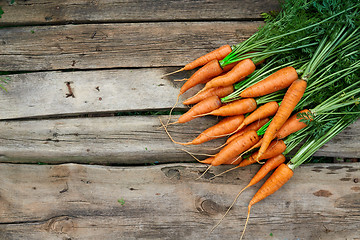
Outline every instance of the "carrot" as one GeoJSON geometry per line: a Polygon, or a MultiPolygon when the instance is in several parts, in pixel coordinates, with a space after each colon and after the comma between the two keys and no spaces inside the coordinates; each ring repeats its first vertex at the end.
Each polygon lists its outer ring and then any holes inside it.
{"type": "Polygon", "coordinates": [[[245,79],[245,77],[252,73],[255,69],[256,67],[254,63],[253,63],[251,59],[246,59],[237,63],[235,67],[234,67],[227,73],[221,76],[216,77],[211,80],[211,81],[207,82],[205,86],[201,91],[203,91],[210,88],[224,86],[228,86],[245,79]]]}
{"type": "Polygon", "coordinates": [[[284,97],[276,114],[272,120],[265,133],[263,137],[263,141],[259,150],[258,159],[264,153],[277,132],[287,120],[295,107],[302,97],[305,91],[307,84],[306,80],[298,79],[291,84],[284,97]]]}
{"type": "Polygon", "coordinates": [[[214,110],[218,108],[222,105],[219,97],[217,96],[212,96],[210,97],[205,99],[195,105],[188,111],[182,115],[181,115],[177,121],[171,124],[178,123],[184,123],[192,120],[200,115],[205,114],[214,110]]]}
{"type": "Polygon", "coordinates": [[[241,129],[237,132],[228,138],[226,142],[227,144],[237,137],[243,134],[244,132],[252,130],[258,131],[263,125],[269,121],[269,118],[263,118],[265,119],[261,119],[241,129]]]}
{"type": "Polygon", "coordinates": [[[263,96],[273,92],[280,91],[278,90],[284,89],[291,85],[294,81],[298,79],[298,75],[295,69],[295,68],[289,66],[281,69],[269,76],[263,80],[247,88],[243,91],[241,92],[239,96],[243,98],[263,96]]]}
{"type": "Polygon", "coordinates": [[[220,65],[218,61],[219,60],[212,60],[205,65],[194,73],[184,84],[181,88],[180,91],[179,95],[180,95],[186,92],[186,91],[200,83],[202,83],[207,80],[219,75],[223,72],[223,70],[220,65]]]}
{"type": "Polygon", "coordinates": [[[221,137],[230,133],[237,129],[244,119],[244,115],[240,115],[238,116],[234,116],[225,118],[215,125],[209,128],[204,131],[193,140],[191,142],[183,143],[178,142],[174,141],[170,135],[169,136],[171,140],[175,143],[183,145],[198,145],[205,142],[221,137]]]}
{"type": "Polygon", "coordinates": [[[239,130],[240,129],[244,126],[249,124],[255,121],[275,115],[276,111],[277,112],[279,105],[276,101],[271,101],[273,102],[269,102],[263,105],[258,108],[248,116],[244,119],[243,123],[239,126],[239,130]]]}
{"type": "Polygon", "coordinates": [[[243,114],[251,112],[255,110],[257,106],[256,100],[252,98],[248,98],[246,99],[242,99],[232,102],[212,111],[207,113],[206,115],[225,116],[231,116],[243,114]]]}
{"type": "Polygon", "coordinates": [[[230,159],[232,159],[239,155],[241,153],[246,150],[253,145],[260,139],[255,131],[249,131],[235,139],[216,154],[214,159],[211,163],[212,166],[217,166],[224,163],[225,162],[230,159]]]}
{"type": "MultiPolygon", "coordinates": [[[[303,128],[307,126],[307,124],[303,122],[299,121],[302,119],[300,118],[298,118],[298,114],[301,113],[310,114],[310,111],[306,109],[297,113],[290,117],[278,131],[276,135],[277,140],[278,139],[282,139],[293,133],[298,131],[303,128]]],[[[310,117],[306,119],[312,120],[310,117]]]]}
{"type": "Polygon", "coordinates": [[[266,163],[262,166],[251,180],[248,185],[247,185],[238,193],[233,202],[223,216],[216,225],[212,228],[210,232],[212,232],[221,222],[233,206],[239,197],[242,192],[246,189],[254,185],[264,178],[269,172],[276,168],[280,165],[286,161],[285,156],[281,154],[278,155],[267,160],[266,163]]]}
{"type": "Polygon", "coordinates": [[[254,153],[248,158],[243,160],[239,165],[239,167],[244,167],[252,164],[257,162],[258,161],[271,158],[278,155],[282,153],[286,150],[286,146],[283,140],[275,140],[273,141],[272,141],[265,153],[261,155],[262,156],[258,158],[258,151],[254,153]]]}
{"type": "MultiPolygon", "coordinates": [[[[221,165],[238,165],[242,160],[242,158],[240,157],[235,157],[235,158],[227,160],[228,161],[226,161],[221,165]]],[[[214,159],[214,157],[211,157],[204,160],[199,161],[202,163],[208,164],[211,164],[214,159]]]]}
{"type": "Polygon", "coordinates": [[[209,158],[202,160],[198,161],[201,163],[207,164],[211,164],[212,160],[213,162],[214,157],[209,157],[209,158]]]}
{"type": "Polygon", "coordinates": [[[290,180],[293,175],[293,170],[289,168],[286,164],[282,163],[266,181],[256,193],[250,202],[248,206],[248,213],[246,221],[243,232],[240,239],[242,239],[244,235],[249,218],[250,214],[251,207],[255,204],[269,196],[281,188],[284,184],[290,180]]]}
{"type": "Polygon", "coordinates": [[[233,85],[229,85],[231,86],[212,88],[208,89],[184,101],[183,104],[186,105],[195,104],[206,98],[211,96],[215,96],[215,95],[221,98],[226,96],[234,91],[234,89],[233,85]]]}
{"type": "Polygon", "coordinates": [[[173,72],[164,75],[162,76],[166,76],[182,71],[187,70],[191,70],[204,65],[213,60],[221,60],[229,54],[232,50],[230,45],[224,45],[202,56],[187,64],[182,68],[173,72]]]}

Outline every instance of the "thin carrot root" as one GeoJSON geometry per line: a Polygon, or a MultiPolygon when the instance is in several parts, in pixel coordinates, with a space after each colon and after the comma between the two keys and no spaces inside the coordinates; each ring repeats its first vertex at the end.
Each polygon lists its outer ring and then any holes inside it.
{"type": "Polygon", "coordinates": [[[236,169],[240,167],[238,166],[231,168],[225,171],[210,178],[209,180],[211,180],[224,174],[231,171],[236,169]]]}
{"type": "Polygon", "coordinates": [[[178,95],[177,98],[176,102],[172,108],[171,109],[169,113],[169,117],[166,125],[168,125],[171,119],[171,116],[172,112],[178,103],[179,101],[180,95],[178,95]]]}
{"type": "Polygon", "coordinates": [[[250,214],[251,206],[250,204],[248,208],[248,213],[246,221],[244,227],[242,234],[240,238],[240,240],[242,240],[243,237],[245,233],[249,218],[250,214]]]}
{"type": "Polygon", "coordinates": [[[176,82],[187,81],[189,79],[185,78],[182,78],[184,79],[179,79],[173,80],[176,82]]]}
{"type": "Polygon", "coordinates": [[[212,166],[213,165],[209,165],[209,166],[198,178],[194,179],[197,180],[203,177],[209,170],[212,166]]]}
{"type": "Polygon", "coordinates": [[[248,185],[242,189],[237,195],[230,206],[222,217],[217,223],[215,226],[214,225],[210,231],[210,233],[214,231],[212,230],[216,230],[215,229],[222,221],[234,205],[239,197],[243,191],[249,187],[249,185],[248,185]]]}
{"type": "Polygon", "coordinates": [[[211,151],[212,150],[217,150],[227,145],[227,143],[225,143],[215,148],[206,149],[209,150],[211,151]]]}
{"type": "Polygon", "coordinates": [[[201,160],[200,161],[197,157],[193,156],[195,155],[190,152],[184,149],[179,149],[187,153],[191,156],[197,161],[201,163],[202,163],[201,160]]]}
{"type": "Polygon", "coordinates": [[[177,70],[163,75],[160,77],[162,78],[166,76],[168,76],[182,71],[185,70],[185,67],[182,68],[177,70]]]}
{"type": "Polygon", "coordinates": [[[184,143],[178,142],[174,140],[170,134],[167,129],[167,126],[165,125],[164,124],[160,118],[159,116],[159,120],[161,124],[168,136],[172,142],[177,144],[184,145],[190,145],[191,143],[192,142],[184,143]]]}

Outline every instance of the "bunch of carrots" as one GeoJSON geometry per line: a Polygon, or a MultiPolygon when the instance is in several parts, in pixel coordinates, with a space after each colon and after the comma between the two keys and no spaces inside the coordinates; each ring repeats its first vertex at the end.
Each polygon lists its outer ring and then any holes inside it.
{"type": "Polygon", "coordinates": [[[225,45],[193,61],[178,71],[190,70],[200,68],[182,85],[177,100],[184,93],[196,85],[203,84],[203,88],[196,94],[182,103],[193,106],[173,123],[162,124],[173,143],[184,145],[198,145],[217,138],[228,137],[224,145],[219,147],[218,153],[204,160],[198,160],[204,164],[209,164],[208,168],[226,164],[236,165],[233,169],[259,163],[263,165],[247,186],[236,196],[233,205],[242,191],[255,184],[265,177],[270,171],[275,170],[258,191],[248,205],[248,214],[242,237],[244,234],[252,206],[275,192],[291,179],[297,167],[308,160],[315,151],[360,117],[360,77],[360,22],[358,18],[360,4],[355,0],[338,1],[322,0],[304,1],[287,0],[282,3],[282,11],[276,16],[266,14],[266,24],[247,40],[234,46],[225,45]],[[194,139],[185,143],[176,142],[171,136],[167,128],[172,124],[182,124],[207,115],[223,117],[217,124],[207,129],[194,139]],[[287,164],[285,156],[302,142],[305,142],[287,164]]]}

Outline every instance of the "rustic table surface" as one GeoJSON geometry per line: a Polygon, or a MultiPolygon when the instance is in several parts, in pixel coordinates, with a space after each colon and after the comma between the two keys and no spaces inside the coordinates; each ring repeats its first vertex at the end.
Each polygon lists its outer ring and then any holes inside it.
{"type": "MultiPolygon", "coordinates": [[[[208,233],[225,212],[240,189],[246,185],[259,166],[238,169],[213,180],[208,179],[230,167],[224,166],[213,168],[201,180],[195,180],[208,167],[197,163],[177,145],[173,144],[160,126],[159,119],[167,120],[167,115],[144,114],[170,109],[175,102],[181,83],[173,80],[189,77],[194,71],[185,72],[162,78],[163,74],[177,69],[195,58],[224,44],[235,44],[251,36],[263,22],[259,13],[280,9],[276,0],[257,1],[215,0],[183,1],[145,0],[141,1],[95,0],[68,0],[64,1],[44,0],[0,0],[0,6],[4,13],[0,19],[0,78],[9,82],[5,86],[8,91],[0,93],[0,239],[224,239],[239,239],[247,212],[247,204],[262,182],[245,191],[223,222],[212,233],[208,233]]],[[[272,196],[253,207],[245,239],[360,239],[360,163],[336,163],[306,164],[298,168],[290,182],[272,196]]],[[[360,158],[360,122],[359,120],[318,151],[315,155],[344,159],[360,158]]],[[[173,125],[169,130],[178,141],[187,141],[218,121],[215,117],[204,117],[182,125],[173,125]]],[[[212,149],[222,144],[225,140],[219,139],[200,146],[186,147],[188,151],[199,153],[213,153],[212,149]]],[[[184,94],[183,100],[195,93],[199,87],[184,94]]],[[[177,110],[187,110],[186,106],[180,104],[177,110]]]]}

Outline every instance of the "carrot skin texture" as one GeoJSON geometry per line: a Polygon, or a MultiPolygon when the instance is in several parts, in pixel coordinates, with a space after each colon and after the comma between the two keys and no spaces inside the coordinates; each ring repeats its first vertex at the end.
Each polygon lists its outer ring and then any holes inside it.
{"type": "Polygon", "coordinates": [[[266,162],[259,170],[256,174],[251,180],[247,187],[254,185],[260,181],[262,179],[271,171],[276,168],[281,164],[285,162],[286,159],[284,155],[282,154],[280,154],[267,160],[266,162]]]}
{"type": "Polygon", "coordinates": [[[283,163],[279,167],[278,166],[274,172],[266,181],[256,193],[252,199],[249,204],[249,208],[250,210],[251,206],[257,203],[265,198],[269,196],[281,188],[286,182],[290,180],[293,175],[293,171],[285,164],[283,163]]]}
{"type": "Polygon", "coordinates": [[[245,98],[247,99],[242,99],[232,102],[221,107],[209,113],[209,115],[222,116],[231,116],[245,114],[251,112],[255,110],[257,106],[255,99],[251,98],[245,98]]]}
{"type": "MultiPolygon", "coordinates": [[[[221,165],[238,165],[242,160],[242,158],[240,157],[236,157],[234,158],[226,161],[221,165]]],[[[209,157],[211,158],[208,158],[199,162],[202,162],[200,163],[211,164],[214,159],[214,157],[209,157]]]]}
{"type": "Polygon", "coordinates": [[[259,151],[258,151],[254,153],[248,158],[243,160],[239,165],[239,167],[244,167],[252,164],[257,162],[257,160],[262,160],[271,158],[276,156],[282,153],[286,150],[286,146],[284,142],[281,140],[274,140],[276,141],[272,141],[268,148],[262,156],[258,159],[257,158],[259,151]]]}
{"type": "Polygon", "coordinates": [[[208,97],[213,96],[217,96],[220,98],[224,97],[228,95],[234,91],[234,89],[233,85],[229,85],[231,86],[212,88],[208,89],[184,101],[183,104],[186,105],[195,104],[203,100],[208,97]]]}
{"type": "Polygon", "coordinates": [[[279,107],[279,105],[277,102],[273,101],[271,102],[269,102],[257,108],[257,109],[244,119],[244,120],[241,127],[245,125],[251,124],[252,122],[272,116],[276,113],[279,107]]]}
{"type": "Polygon", "coordinates": [[[222,164],[228,160],[234,158],[240,154],[244,151],[245,151],[253,145],[260,139],[255,131],[248,131],[234,140],[223,148],[218,154],[216,154],[215,158],[210,165],[217,166],[221,164],[222,164]]]}
{"type": "MultiPolygon", "coordinates": [[[[241,129],[237,132],[228,138],[226,142],[227,144],[233,140],[237,137],[241,135],[245,132],[248,131],[253,130],[257,131],[271,119],[268,118],[264,118],[252,123],[245,127],[241,129]]],[[[261,139],[260,140],[261,142],[261,139]]]]}
{"type": "Polygon", "coordinates": [[[225,118],[215,125],[209,128],[204,131],[197,137],[186,145],[197,145],[217,138],[222,137],[227,134],[231,133],[236,130],[243,121],[244,120],[244,116],[242,115],[238,115],[240,116],[234,116],[225,118]]]}
{"type": "MultiPolygon", "coordinates": [[[[282,139],[293,133],[298,131],[307,126],[307,124],[303,122],[300,122],[301,119],[297,118],[297,114],[300,113],[310,113],[310,111],[306,109],[297,113],[290,117],[278,131],[276,135],[278,139],[282,139]]],[[[313,119],[308,119],[311,120],[313,119]]]]}
{"type": "Polygon", "coordinates": [[[180,91],[179,95],[183,94],[184,93],[188,90],[196,85],[216,76],[220,75],[223,71],[218,61],[216,59],[209,62],[201,68],[194,73],[184,84],[181,88],[180,91]]]}
{"type": "Polygon", "coordinates": [[[231,45],[224,45],[208,53],[185,65],[184,70],[191,70],[204,65],[213,60],[221,60],[229,54],[232,50],[230,46],[231,45]]]}
{"type": "Polygon", "coordinates": [[[298,79],[298,75],[296,71],[293,67],[286,67],[282,69],[281,69],[269,76],[263,80],[249,87],[242,92],[239,96],[244,98],[251,97],[257,97],[266,95],[286,88],[291,85],[294,81],[298,79]]]}
{"type": "Polygon", "coordinates": [[[213,162],[214,157],[210,157],[206,159],[200,161],[200,163],[209,164],[211,164],[212,160],[213,162]]]}
{"type": "Polygon", "coordinates": [[[193,119],[194,119],[200,115],[203,114],[210,112],[218,108],[222,105],[221,102],[220,98],[217,96],[212,96],[208,98],[207,98],[193,106],[191,109],[179,117],[178,121],[176,122],[180,123],[184,123],[192,120],[193,119]]]}
{"type": "Polygon", "coordinates": [[[294,81],[289,88],[286,93],[276,114],[272,120],[265,133],[263,137],[263,141],[261,146],[259,150],[258,158],[265,152],[273,138],[275,137],[278,131],[287,120],[295,107],[302,97],[305,91],[307,84],[306,80],[299,79],[294,81]]]}
{"type": "Polygon", "coordinates": [[[255,64],[253,63],[251,59],[246,59],[237,63],[230,71],[223,75],[212,79],[211,81],[207,82],[203,90],[215,87],[224,86],[228,86],[233,84],[244,79],[245,79],[245,77],[252,73],[256,68],[255,64]]]}

